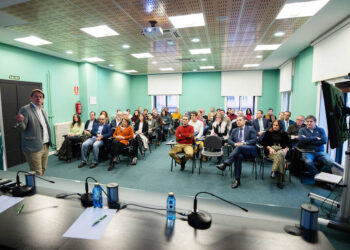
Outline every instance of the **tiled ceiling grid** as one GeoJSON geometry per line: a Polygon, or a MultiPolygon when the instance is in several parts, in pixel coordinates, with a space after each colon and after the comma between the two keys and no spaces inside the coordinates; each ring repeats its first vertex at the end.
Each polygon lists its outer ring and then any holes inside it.
{"type": "Polygon", "coordinates": [[[106,61],[99,64],[106,66],[114,64],[113,68],[119,71],[134,69],[141,73],[160,73],[159,67],[172,67],[178,72],[198,70],[200,66],[214,65],[216,70],[233,70],[242,69],[244,64],[261,63],[272,51],[253,51],[258,44],[272,44],[284,42],[309,19],[308,17],[276,20],[277,15],[285,3],[285,0],[142,0],[33,0],[28,2],[8,7],[0,10],[29,22],[22,25],[7,27],[26,35],[36,35],[53,43],[41,46],[49,50],[64,54],[68,50],[74,51],[72,58],[80,60],[85,57],[98,56],[106,61]],[[203,13],[207,25],[203,27],[180,28],[176,31],[182,36],[177,39],[172,37],[170,32],[165,32],[163,37],[156,39],[151,39],[141,34],[141,28],[149,26],[149,20],[156,20],[158,25],[165,31],[172,31],[173,26],[167,17],[192,14],[203,13]],[[107,25],[118,32],[119,36],[95,38],[81,31],[80,28],[95,26],[103,24],[107,25]],[[205,55],[191,55],[188,50],[195,48],[211,48],[211,54],[205,55]],[[145,59],[136,59],[129,54],[148,52],[153,54],[155,58],[145,59]],[[286,32],[283,37],[274,37],[273,34],[278,31],[286,32]],[[194,37],[199,38],[201,42],[197,43],[190,42],[194,37]],[[129,44],[131,49],[123,49],[122,44],[129,44]],[[262,58],[255,57],[262,54],[262,58]]]}

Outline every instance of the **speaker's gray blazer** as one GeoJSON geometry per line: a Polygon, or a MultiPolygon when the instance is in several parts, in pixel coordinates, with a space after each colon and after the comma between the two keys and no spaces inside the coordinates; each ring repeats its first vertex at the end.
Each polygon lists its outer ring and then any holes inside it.
{"type": "MultiPolygon", "coordinates": [[[[37,152],[41,150],[43,146],[43,129],[38,116],[35,110],[34,104],[29,104],[22,107],[19,111],[24,117],[24,119],[22,123],[16,125],[16,127],[21,133],[21,143],[23,152],[37,152]]],[[[47,114],[45,110],[41,109],[43,113],[48,130],[49,138],[49,145],[51,145],[51,134],[49,124],[48,126],[47,114]]]]}

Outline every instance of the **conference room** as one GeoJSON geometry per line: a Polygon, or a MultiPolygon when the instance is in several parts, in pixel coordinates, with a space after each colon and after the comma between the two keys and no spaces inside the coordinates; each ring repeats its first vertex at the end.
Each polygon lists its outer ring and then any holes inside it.
{"type": "MultiPolygon", "coordinates": [[[[237,231],[233,234],[229,229],[234,223],[224,221],[228,218],[238,219],[242,230],[245,223],[254,231],[254,219],[261,221],[261,226],[271,229],[267,239],[280,235],[291,241],[291,246],[344,249],[350,246],[344,230],[331,229],[331,222],[340,218],[348,223],[350,214],[346,172],[348,143],[347,138],[334,148],[331,141],[334,137],[329,128],[329,98],[322,85],[341,92],[342,104],[349,107],[349,76],[350,1],[343,0],[137,0],[16,0],[0,2],[0,141],[1,149],[0,178],[16,182],[17,175],[24,184],[27,177],[17,171],[32,171],[28,164],[22,142],[24,135],[15,128],[19,125],[17,118],[23,107],[33,101],[31,94],[34,88],[43,91],[43,108],[50,137],[46,170],[42,177],[56,182],[53,184],[37,179],[37,194],[58,202],[60,208],[68,200],[76,211],[58,228],[52,229],[55,234],[63,234],[83,211],[78,197],[54,198],[58,193],[84,193],[86,178],[91,177],[89,185],[90,192],[96,179],[106,190],[109,183],[118,183],[120,201],[158,207],[165,206],[168,193],[173,192],[177,200],[177,210],[192,210],[192,202],[198,192],[209,192],[221,198],[201,193],[198,207],[214,214],[211,228],[197,238],[179,219],[183,215],[176,215],[177,229],[170,240],[151,235],[147,243],[151,248],[160,248],[161,243],[173,248],[181,246],[175,239],[186,238],[187,247],[212,248],[210,243],[229,235],[220,247],[226,249],[240,237],[237,231]],[[331,182],[308,174],[302,155],[310,152],[295,149],[295,144],[288,144],[289,156],[282,156],[283,161],[281,182],[268,148],[261,134],[273,133],[275,124],[285,135],[294,121],[303,123],[299,129],[307,130],[310,118],[318,128],[322,128],[327,139],[322,150],[334,163],[328,172],[337,182],[331,182]],[[239,172],[236,162],[228,160],[238,146],[230,145],[240,117],[244,117],[245,127],[253,127],[255,119],[259,130],[258,112],[269,122],[267,127],[255,132],[253,145],[256,155],[244,158],[239,172]],[[318,243],[312,245],[307,240],[289,235],[277,226],[298,224],[302,211],[301,205],[310,203],[318,209],[318,243]],[[196,152],[189,157],[184,153],[174,160],[169,152],[178,146],[186,116],[189,123],[203,122],[202,133],[189,144],[196,152]],[[219,117],[227,126],[221,156],[203,154],[208,137],[218,137],[213,125],[219,117]],[[101,116],[112,130],[95,156],[95,148],[85,143],[98,135],[102,132],[92,133],[95,119],[97,132],[101,116]],[[78,140],[69,150],[73,151],[69,158],[59,157],[78,115],[81,121],[78,140]],[[119,117],[130,122],[132,136],[139,146],[122,145],[116,138],[125,130],[119,117]],[[144,125],[156,127],[151,136],[140,137],[144,125]],[[246,214],[219,199],[225,199],[251,211],[246,214]],[[142,126],[139,130],[140,116],[134,113],[144,113],[142,126]],[[220,236],[216,227],[221,227],[225,234],[220,236]],[[270,228],[262,222],[273,221],[270,228]],[[119,148],[125,148],[122,155],[118,153],[119,148]],[[294,150],[299,152],[299,158],[293,154],[294,150]]],[[[55,248],[67,238],[46,241],[41,244],[29,243],[23,235],[23,246],[17,245],[14,236],[6,245],[3,239],[11,234],[0,229],[0,245],[17,248],[55,248]]],[[[78,247],[85,248],[97,247],[98,241],[90,245],[82,240],[78,242],[68,241],[62,248],[78,247]]],[[[126,249],[140,248],[142,244],[123,238],[118,232],[126,249]]],[[[11,207],[0,215],[1,223],[12,223],[11,207]]],[[[244,243],[249,237],[244,235],[241,248],[257,247],[254,242],[244,243]]],[[[111,224],[123,226],[129,223],[125,218],[117,222],[113,218],[111,224]]],[[[124,206],[128,218],[134,216],[135,210],[124,206]]],[[[109,226],[103,237],[110,240],[112,232],[109,226]]],[[[159,214],[151,214],[164,230],[159,214]]],[[[32,210],[26,213],[26,204],[21,215],[29,217],[32,210]]],[[[136,227],[126,226],[128,232],[138,231],[136,227]]],[[[29,205],[38,199],[36,195],[31,195],[29,205]]],[[[265,244],[275,249],[282,244],[272,245],[265,244]]],[[[293,141],[298,132],[288,138],[293,141]]],[[[46,206],[51,206],[50,200],[45,200],[46,206]]],[[[12,194],[1,191],[2,196],[12,194]]],[[[240,140],[244,147],[247,142],[240,140]]],[[[55,214],[53,207],[50,216],[55,214]]]]}

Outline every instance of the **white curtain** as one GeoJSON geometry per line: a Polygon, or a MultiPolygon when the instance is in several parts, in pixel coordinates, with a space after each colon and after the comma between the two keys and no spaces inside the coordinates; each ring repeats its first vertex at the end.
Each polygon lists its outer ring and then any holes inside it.
{"type": "Polygon", "coordinates": [[[157,75],[148,75],[148,95],[181,95],[182,93],[182,74],[161,74],[157,75]]]}
{"type": "Polygon", "coordinates": [[[262,96],[262,71],[231,71],[229,72],[221,72],[221,96],[262,96]]]}

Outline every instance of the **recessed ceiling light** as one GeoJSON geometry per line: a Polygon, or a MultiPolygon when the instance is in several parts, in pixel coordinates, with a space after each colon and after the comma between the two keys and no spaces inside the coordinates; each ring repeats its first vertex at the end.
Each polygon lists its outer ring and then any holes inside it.
{"type": "Polygon", "coordinates": [[[297,2],[293,3],[285,4],[277,16],[276,19],[281,19],[292,18],[301,17],[312,16],[316,14],[321,8],[329,2],[329,0],[315,0],[317,1],[297,2]]]}
{"type": "Polygon", "coordinates": [[[198,70],[196,69],[191,70],[194,72],[195,72],[198,70]]]}
{"type": "Polygon", "coordinates": [[[261,55],[257,55],[256,58],[263,58],[263,56],[261,55]]]}
{"type": "Polygon", "coordinates": [[[109,67],[114,67],[114,64],[109,64],[109,67]]]}
{"type": "Polygon", "coordinates": [[[192,54],[209,54],[211,53],[211,49],[209,48],[206,48],[202,49],[191,49],[188,51],[192,54]]]}
{"type": "Polygon", "coordinates": [[[130,45],[128,44],[124,44],[123,43],[122,48],[127,49],[131,48],[130,47],[130,45]]]}
{"type": "Polygon", "coordinates": [[[110,28],[106,25],[101,25],[99,26],[83,28],[79,29],[97,38],[102,37],[111,36],[115,36],[120,34],[110,28]]]}
{"type": "Polygon", "coordinates": [[[212,66],[200,66],[200,69],[213,69],[216,67],[212,66]]]}
{"type": "Polygon", "coordinates": [[[207,59],[206,58],[202,58],[201,61],[207,61],[207,59]]]}
{"type": "Polygon", "coordinates": [[[255,49],[255,51],[266,50],[275,50],[280,47],[281,44],[272,44],[268,45],[257,45],[255,49]]]}
{"type": "Polygon", "coordinates": [[[73,54],[73,51],[69,50],[65,52],[67,53],[65,54],[73,54]]]}
{"type": "Polygon", "coordinates": [[[122,72],[127,73],[135,73],[139,71],[134,70],[125,70],[122,72]]]}
{"type": "Polygon", "coordinates": [[[81,59],[92,63],[96,62],[100,62],[105,61],[105,60],[98,57],[91,57],[87,58],[85,58],[81,59]]]}
{"type": "Polygon", "coordinates": [[[158,68],[162,71],[174,71],[174,69],[170,67],[165,67],[167,68],[158,68]]]}
{"type": "Polygon", "coordinates": [[[157,64],[157,61],[152,61],[152,64],[157,64]]]}
{"type": "Polygon", "coordinates": [[[45,45],[47,44],[51,44],[53,43],[48,41],[35,36],[29,36],[27,37],[18,38],[14,39],[14,40],[24,43],[29,44],[35,46],[45,45]]]}
{"type": "Polygon", "coordinates": [[[148,53],[143,53],[131,54],[133,57],[141,59],[139,58],[152,58],[153,56],[153,55],[147,52],[148,53]]]}
{"type": "Polygon", "coordinates": [[[248,67],[257,67],[261,64],[244,64],[243,67],[247,68],[248,67]]]}
{"type": "Polygon", "coordinates": [[[169,17],[170,22],[172,23],[175,28],[183,28],[192,27],[205,26],[205,24],[204,17],[202,13],[199,13],[195,14],[185,15],[169,17]]]}
{"type": "Polygon", "coordinates": [[[275,35],[273,36],[277,37],[281,37],[285,35],[285,32],[277,32],[273,34],[275,35]]]}
{"type": "Polygon", "coordinates": [[[194,38],[191,40],[193,43],[197,43],[200,42],[200,39],[198,38],[194,38]]]}

